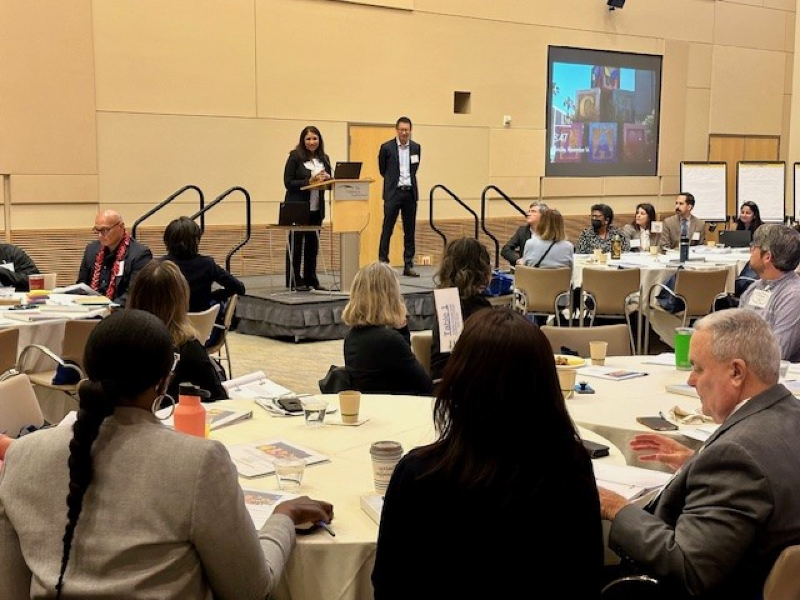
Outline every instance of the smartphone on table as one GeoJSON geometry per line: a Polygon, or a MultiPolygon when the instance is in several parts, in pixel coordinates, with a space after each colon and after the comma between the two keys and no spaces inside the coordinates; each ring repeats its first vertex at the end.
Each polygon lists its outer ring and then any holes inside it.
{"type": "Polygon", "coordinates": [[[660,416],[647,416],[643,417],[637,417],[635,421],[655,431],[674,431],[679,429],[677,425],[660,416]]]}

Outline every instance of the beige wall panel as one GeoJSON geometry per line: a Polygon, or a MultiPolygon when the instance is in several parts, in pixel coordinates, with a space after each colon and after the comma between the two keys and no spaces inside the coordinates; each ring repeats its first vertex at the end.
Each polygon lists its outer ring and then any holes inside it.
{"type": "Polygon", "coordinates": [[[92,236],[91,229],[94,224],[94,218],[97,212],[97,206],[88,204],[81,205],[77,204],[68,204],[36,205],[31,204],[15,206],[10,221],[10,226],[13,230],[36,229],[64,229],[73,228],[85,230],[87,243],[97,236],[92,236]]]}
{"type": "Polygon", "coordinates": [[[381,7],[404,9],[410,10],[414,8],[414,0],[328,0],[334,2],[341,2],[374,6],[381,7]]]}
{"type": "MultiPolygon", "coordinates": [[[[441,183],[462,200],[469,201],[479,200],[482,191],[489,182],[489,132],[483,129],[469,128],[452,128],[419,126],[414,128],[414,138],[422,145],[422,158],[417,177],[420,190],[420,199],[429,197],[430,188],[441,183]]],[[[434,198],[450,198],[443,190],[436,190],[434,198]]],[[[448,204],[456,202],[448,200],[448,204]]],[[[437,208],[443,204],[436,204],[437,208]]]]}
{"type": "Polygon", "coordinates": [[[93,66],[91,7],[89,0],[43,0],[39,2],[4,0],[0,4],[0,138],[0,172],[37,174],[52,173],[97,173],[95,138],[93,66]]]}
{"type": "Polygon", "coordinates": [[[784,44],[783,50],[787,52],[793,52],[794,46],[794,41],[796,28],[795,19],[795,13],[790,13],[792,14],[787,14],[786,23],[785,43],[784,44]]]}
{"type": "Polygon", "coordinates": [[[550,177],[542,179],[541,188],[541,194],[544,199],[552,198],[579,196],[602,196],[603,182],[602,178],[589,177],[577,178],[570,178],[550,177]]]}
{"type": "Polygon", "coordinates": [[[515,0],[415,0],[415,11],[467,16],[480,19],[493,19],[555,27],[568,27],[574,32],[578,30],[594,30],[607,31],[622,35],[655,36],[697,41],[711,41],[714,16],[714,3],[707,0],[672,0],[668,2],[638,2],[629,9],[609,11],[605,3],[594,0],[560,0],[555,10],[553,1],[533,0],[522,2],[515,0]],[[565,24],[565,15],[569,15],[569,24],[565,24]],[[685,15],[692,15],[690,20],[685,15]]]}
{"type": "MultiPolygon", "coordinates": [[[[99,186],[101,203],[152,206],[187,184],[197,185],[204,193],[207,204],[230,187],[243,186],[251,195],[253,220],[260,223],[274,222],[277,209],[274,205],[284,198],[283,171],[288,154],[296,145],[305,122],[170,116],[99,113],[98,118],[98,136],[102,169],[99,186]]],[[[320,124],[326,144],[326,150],[334,162],[346,156],[346,124],[320,124]]],[[[235,202],[230,198],[208,214],[214,224],[235,224],[244,222],[243,212],[226,208],[235,202]]],[[[180,202],[192,208],[199,206],[197,193],[190,191],[180,196],[180,202]]]]}
{"type": "MultiPolygon", "coordinates": [[[[97,77],[97,103],[98,110],[241,116],[255,116],[255,70],[254,9],[253,0],[129,0],[95,0],[93,6],[95,29],[95,50],[97,77]]],[[[292,28],[293,35],[297,35],[297,28],[292,28]]]]}
{"type": "Polygon", "coordinates": [[[738,46],[757,49],[783,51],[785,46],[786,21],[790,14],[788,12],[727,2],[716,2],[714,30],[714,43],[720,45],[738,46]],[[748,27],[743,27],[742,23],[747,23],[748,27]]]}
{"type": "Polygon", "coordinates": [[[779,160],[789,161],[789,144],[791,125],[791,113],[792,95],[786,94],[783,98],[783,105],[781,129],[781,136],[779,152],[779,160]]]}
{"type": "MultiPolygon", "coordinates": [[[[521,206],[523,205],[527,206],[533,200],[539,198],[539,188],[541,179],[539,177],[513,176],[506,177],[496,176],[492,176],[490,184],[495,186],[501,190],[521,206]]],[[[499,195],[493,191],[487,192],[487,197],[492,198],[499,198],[499,195]]],[[[505,204],[503,200],[500,201],[505,204]]]]}
{"type": "Polygon", "coordinates": [[[796,11],[796,0],[763,0],[763,6],[766,8],[772,8],[792,12],[796,11]]]}
{"type": "Polygon", "coordinates": [[[688,47],[687,86],[697,88],[711,88],[713,64],[713,46],[710,44],[691,43],[688,47]]]}
{"type": "Polygon", "coordinates": [[[710,110],[711,94],[710,89],[696,89],[686,88],[686,117],[684,127],[685,151],[682,160],[687,161],[708,161],[709,114],[710,110]]]}
{"type": "Polygon", "coordinates": [[[688,43],[677,41],[668,41],[665,45],[665,52],[662,68],[661,124],[659,142],[659,167],[657,172],[661,175],[677,175],[680,161],[684,159],[685,146],[684,125],[686,118],[686,84],[688,76],[688,64],[690,53],[688,43]]]}
{"type": "Polygon", "coordinates": [[[545,130],[517,129],[491,129],[489,135],[490,175],[492,180],[497,177],[524,176],[536,177],[544,175],[543,169],[545,157],[545,130]]]}
{"type": "Polygon", "coordinates": [[[657,195],[659,190],[659,177],[609,177],[603,179],[603,194],[609,196],[617,196],[621,197],[632,196],[648,196],[657,195]]]}
{"type": "Polygon", "coordinates": [[[674,176],[661,176],[661,188],[660,197],[667,197],[669,204],[669,209],[672,210],[674,203],[674,196],[678,194],[680,190],[680,178],[679,173],[674,176]]]}
{"type": "Polygon", "coordinates": [[[783,93],[784,89],[785,57],[784,53],[723,46],[716,46],[714,57],[714,75],[711,99],[710,132],[720,134],[742,134],[779,135],[781,130],[783,93]]]}
{"type": "Polygon", "coordinates": [[[12,175],[10,179],[11,197],[12,204],[41,203],[61,203],[92,204],[96,206],[98,201],[98,177],[94,175],[12,175]]]}
{"type": "Polygon", "coordinates": [[[784,82],[785,80],[784,89],[784,93],[791,95],[792,93],[793,87],[794,59],[794,53],[787,53],[785,56],[785,67],[784,82]]]}

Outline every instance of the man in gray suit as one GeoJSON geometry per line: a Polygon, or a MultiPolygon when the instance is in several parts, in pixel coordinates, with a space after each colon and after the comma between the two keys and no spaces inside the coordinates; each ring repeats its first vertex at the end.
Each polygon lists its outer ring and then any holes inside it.
{"type": "Polygon", "coordinates": [[[378,159],[379,171],[384,180],[383,192],[384,208],[384,217],[379,248],[379,261],[389,262],[390,240],[398,215],[402,215],[404,238],[404,276],[420,277],[413,267],[413,261],[415,254],[415,227],[417,206],[419,195],[416,175],[420,164],[421,148],[419,144],[411,140],[412,123],[408,117],[400,117],[396,123],[397,137],[382,144],[379,151],[378,159]]]}
{"type": "Polygon", "coordinates": [[[679,249],[681,237],[687,237],[691,245],[705,245],[705,222],[691,214],[695,204],[695,199],[693,195],[682,191],[675,199],[675,215],[669,217],[663,221],[663,229],[660,237],[662,246],[666,249],[679,249]]]}
{"type": "Polygon", "coordinates": [[[630,447],[645,453],[638,458],[663,462],[678,471],[657,497],[642,509],[615,493],[599,487],[602,517],[611,521],[608,547],[656,578],[668,589],[667,597],[734,598],[759,598],[768,572],[782,549],[800,541],[800,402],[779,382],[780,348],[768,324],[752,310],[732,309],[710,314],[696,323],[690,346],[693,370],[687,382],[699,392],[703,412],[720,425],[696,454],[669,437],[648,433],[635,436],[630,447]]]}

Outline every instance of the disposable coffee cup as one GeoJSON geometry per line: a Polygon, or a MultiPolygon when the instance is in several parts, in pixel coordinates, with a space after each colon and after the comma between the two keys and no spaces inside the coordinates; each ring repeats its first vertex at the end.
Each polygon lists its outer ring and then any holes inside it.
{"type": "Polygon", "coordinates": [[[605,362],[607,352],[608,342],[604,341],[589,341],[591,364],[602,366],[605,362]]]}
{"type": "Polygon", "coordinates": [[[651,244],[649,248],[649,252],[651,256],[658,256],[660,252],[659,246],[655,244],[651,244]]]}
{"type": "Polygon", "coordinates": [[[788,370],[791,364],[791,362],[789,361],[784,360],[780,361],[780,378],[781,378],[785,379],[788,375],[788,370]]]}
{"type": "Polygon", "coordinates": [[[361,393],[358,391],[352,391],[351,390],[339,392],[339,398],[341,421],[344,423],[357,424],[359,417],[361,393]]]}
{"type": "Polygon", "coordinates": [[[29,276],[29,288],[31,291],[38,290],[45,290],[45,275],[39,274],[33,274],[29,276]]]}
{"type": "Polygon", "coordinates": [[[557,369],[557,373],[562,394],[565,400],[571,398],[574,394],[574,388],[576,380],[576,369],[557,369]]]}
{"type": "Polygon", "coordinates": [[[593,251],[593,257],[596,263],[601,261],[602,250],[599,248],[595,248],[593,251]]]}
{"type": "Polygon", "coordinates": [[[675,361],[676,369],[685,371],[692,370],[692,366],[689,357],[689,350],[690,342],[694,329],[689,327],[680,327],[675,330],[674,344],[675,352],[675,361]]]}
{"type": "Polygon", "coordinates": [[[394,441],[377,441],[372,444],[370,450],[372,461],[373,476],[376,493],[381,494],[385,493],[395,467],[401,458],[403,453],[402,445],[398,442],[394,441]]]}

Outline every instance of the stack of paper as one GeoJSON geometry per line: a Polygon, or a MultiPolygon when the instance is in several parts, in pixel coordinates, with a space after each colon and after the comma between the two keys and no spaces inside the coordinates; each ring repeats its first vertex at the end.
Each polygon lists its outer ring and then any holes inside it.
{"type": "Polygon", "coordinates": [[[615,492],[630,500],[634,500],[664,486],[672,478],[671,474],[659,471],[624,465],[617,465],[594,462],[593,466],[597,485],[615,492]]]}
{"type": "Polygon", "coordinates": [[[280,396],[284,396],[292,393],[290,390],[268,379],[263,371],[257,371],[246,375],[223,382],[223,386],[226,390],[231,398],[243,398],[254,399],[261,398],[272,399],[280,396]]]}
{"type": "Polygon", "coordinates": [[[360,501],[362,509],[376,524],[380,524],[380,520],[384,501],[384,497],[382,495],[372,494],[368,494],[360,496],[360,501]]]}
{"type": "Polygon", "coordinates": [[[694,387],[684,383],[678,383],[676,384],[667,384],[665,387],[666,391],[670,393],[678,394],[696,398],[699,398],[699,395],[694,387]]]}
{"type": "Polygon", "coordinates": [[[274,473],[273,461],[278,458],[294,457],[304,459],[307,465],[327,461],[328,457],[306,448],[285,440],[277,439],[272,439],[253,443],[233,445],[228,447],[230,455],[240,475],[244,477],[257,477],[274,473]]]}
{"type": "Polygon", "coordinates": [[[578,369],[580,375],[618,381],[645,376],[649,374],[645,372],[622,369],[614,367],[596,366],[589,366],[578,369]]]}
{"type": "Polygon", "coordinates": [[[260,529],[279,503],[298,496],[294,494],[276,491],[270,491],[242,488],[246,507],[250,515],[256,529],[260,529]]]}

